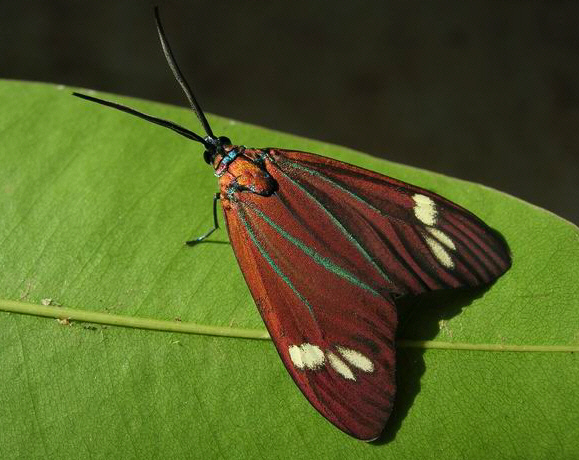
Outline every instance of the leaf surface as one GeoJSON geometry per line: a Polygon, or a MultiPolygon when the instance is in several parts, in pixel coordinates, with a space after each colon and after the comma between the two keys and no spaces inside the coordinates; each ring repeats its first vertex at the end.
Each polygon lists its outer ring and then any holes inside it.
{"type": "MultiPolygon", "coordinates": [[[[579,453],[579,399],[576,394],[579,371],[576,353],[400,349],[398,370],[399,390],[395,410],[381,443],[368,444],[351,439],[334,428],[312,409],[285,372],[271,342],[151,331],[73,322],[71,326],[51,319],[0,312],[0,398],[2,402],[0,458],[375,458],[571,458],[579,453]]],[[[123,315],[246,328],[264,328],[222,229],[209,242],[190,249],[182,242],[205,232],[211,224],[211,199],[217,188],[211,168],[203,162],[201,146],[141,120],[70,97],[71,90],[54,85],[0,81],[0,299],[40,304],[43,298],[65,307],[123,315]]],[[[465,300],[462,295],[425,297],[405,308],[401,336],[458,343],[579,346],[579,229],[545,210],[483,186],[380,160],[343,148],[211,116],[214,131],[241,144],[257,147],[274,146],[314,152],[363,166],[435,191],[468,208],[504,235],[513,252],[513,268],[489,289],[465,300]]],[[[198,130],[198,125],[189,110],[154,103],[111,97],[137,109],[198,130]]]]}

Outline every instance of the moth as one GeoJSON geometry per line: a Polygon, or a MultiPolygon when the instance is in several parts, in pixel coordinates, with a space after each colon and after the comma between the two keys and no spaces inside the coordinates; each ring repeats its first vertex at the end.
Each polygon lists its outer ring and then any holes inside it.
{"type": "Polygon", "coordinates": [[[430,191],[365,169],[311,153],[274,148],[250,148],[232,143],[227,137],[216,136],[177,64],[167,40],[156,8],[156,26],[167,62],[207,135],[202,136],[172,122],[145,114],[116,103],[77,93],[78,97],[126,112],[172,130],[204,146],[204,160],[213,167],[219,183],[219,191],[213,201],[214,227],[204,235],[187,243],[191,245],[201,242],[218,228],[217,201],[221,204],[231,244],[250,291],[286,369],[310,403],[331,423],[353,437],[368,441],[377,438],[383,430],[392,410],[395,397],[395,334],[397,326],[396,302],[399,297],[443,289],[481,286],[490,283],[507,271],[511,264],[509,249],[502,238],[471,212],[430,191]]]}

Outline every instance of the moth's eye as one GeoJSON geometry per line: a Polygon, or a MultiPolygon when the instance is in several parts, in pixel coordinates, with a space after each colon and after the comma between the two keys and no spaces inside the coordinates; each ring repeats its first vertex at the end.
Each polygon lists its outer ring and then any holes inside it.
{"type": "Polygon", "coordinates": [[[206,149],[203,155],[204,160],[207,164],[211,164],[214,154],[214,152],[207,150],[206,149]]]}
{"type": "Polygon", "coordinates": [[[223,145],[232,145],[231,141],[228,137],[222,136],[221,135],[218,139],[222,146],[223,145]]]}

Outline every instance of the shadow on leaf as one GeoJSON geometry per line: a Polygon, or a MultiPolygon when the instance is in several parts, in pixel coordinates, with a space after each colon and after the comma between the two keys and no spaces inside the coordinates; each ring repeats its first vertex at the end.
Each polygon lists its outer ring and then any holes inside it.
{"type": "MultiPolygon", "coordinates": [[[[402,298],[396,301],[399,317],[398,338],[413,340],[433,340],[441,330],[440,321],[449,319],[461,313],[462,309],[469,306],[475,300],[483,296],[490,286],[480,288],[458,289],[426,293],[418,296],[402,298]]],[[[392,413],[382,434],[373,444],[381,445],[393,441],[420,390],[420,379],[426,370],[423,355],[426,349],[397,347],[397,370],[396,374],[397,392],[392,413]]]]}

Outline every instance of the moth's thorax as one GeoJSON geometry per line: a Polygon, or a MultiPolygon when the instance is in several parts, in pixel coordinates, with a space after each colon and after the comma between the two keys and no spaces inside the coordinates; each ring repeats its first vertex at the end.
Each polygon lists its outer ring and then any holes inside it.
{"type": "Polygon", "coordinates": [[[214,159],[213,166],[215,170],[215,175],[219,178],[219,182],[222,205],[227,210],[231,205],[231,201],[235,201],[235,194],[239,192],[248,192],[263,196],[269,196],[276,190],[277,186],[276,182],[265,169],[265,161],[263,157],[264,151],[257,149],[246,149],[242,146],[224,146],[224,154],[217,154],[214,159]]]}

